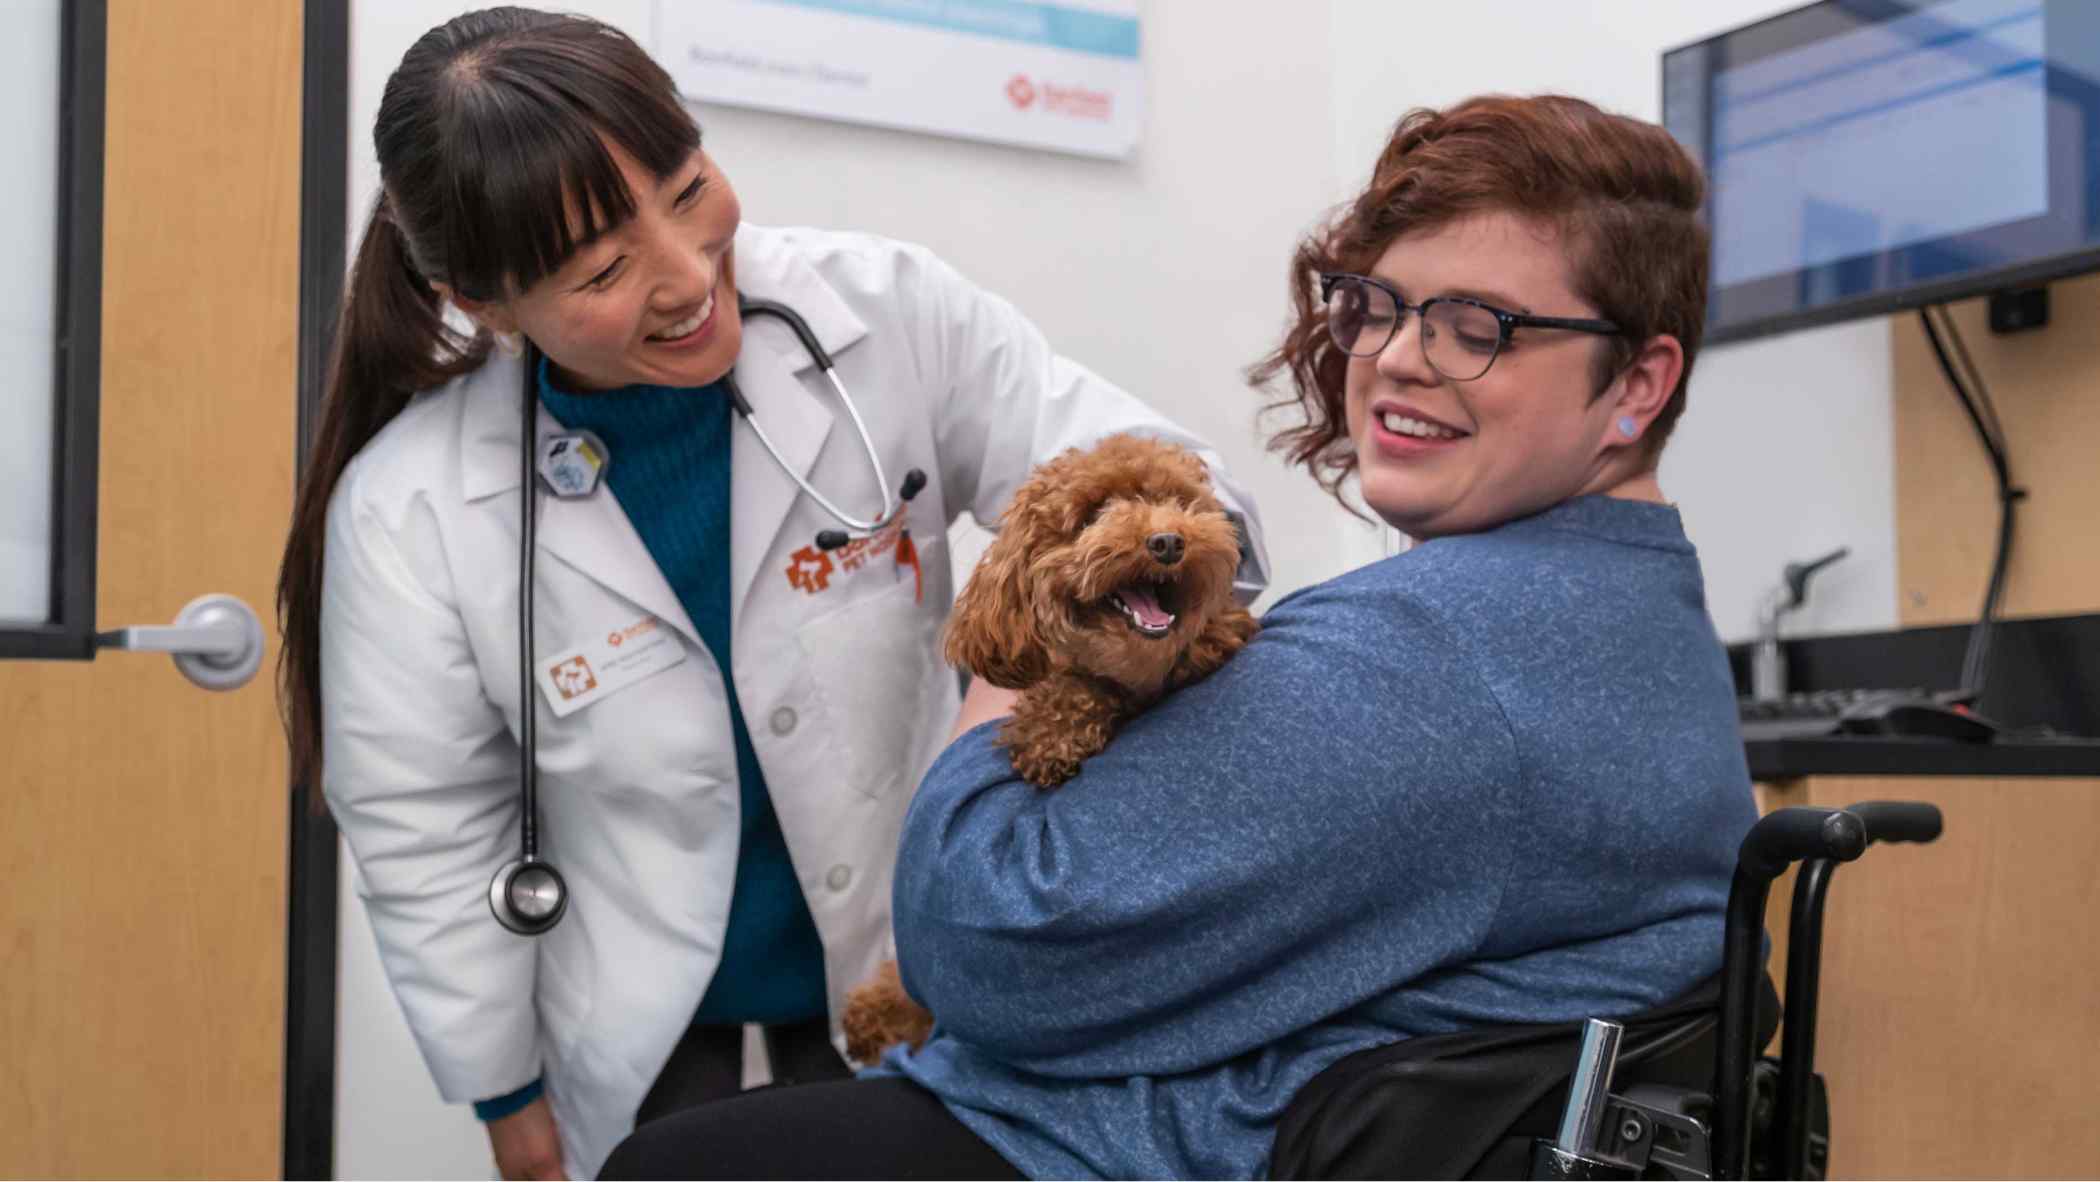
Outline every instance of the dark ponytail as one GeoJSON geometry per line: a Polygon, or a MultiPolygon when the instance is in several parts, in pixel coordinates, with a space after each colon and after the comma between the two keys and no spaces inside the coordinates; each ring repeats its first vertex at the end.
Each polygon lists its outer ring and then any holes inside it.
{"type": "Polygon", "coordinates": [[[351,459],[404,407],[415,392],[434,387],[481,366],[490,348],[485,335],[465,336],[444,323],[439,296],[414,272],[405,244],[382,196],[375,206],[356,257],[338,323],[317,433],[295,504],[278,586],[277,607],[283,638],[279,668],[280,700],[291,745],[292,783],[312,788],[317,802],[320,764],[320,612],[328,506],[337,482],[351,459]]]}
{"type": "Polygon", "coordinates": [[[320,627],[328,505],[346,466],[415,395],[480,368],[492,347],[487,333],[461,331],[447,323],[439,282],[472,299],[497,300],[524,291],[562,264],[581,244],[632,216],[633,199],[605,142],[613,141],[662,179],[684,164],[700,143],[699,129],[681,104],[669,76],[626,36],[595,20],[501,7],[467,14],[428,32],[414,44],[388,82],[373,129],[383,187],[352,265],[336,332],[316,438],[295,502],[278,588],[280,702],[290,742],[292,782],[318,802],[322,759],[320,627]]]}

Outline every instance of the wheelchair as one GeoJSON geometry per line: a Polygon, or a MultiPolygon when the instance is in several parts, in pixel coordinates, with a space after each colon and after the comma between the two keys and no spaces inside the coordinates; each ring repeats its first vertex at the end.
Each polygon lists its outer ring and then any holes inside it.
{"type": "Polygon", "coordinates": [[[1932,842],[1943,827],[1938,808],[1913,802],[1866,802],[1843,809],[1788,807],[1764,816],[1743,839],[1731,886],[1720,973],[1677,1001],[1619,1021],[1495,1028],[1416,1038],[1350,1055],[1329,1067],[1300,1090],[1280,1119],[1269,1163],[1270,1178],[1821,1179],[1827,1171],[1831,1124],[1824,1081],[1813,1069],[1824,904],[1836,865],[1856,859],[1874,842],[1932,842]],[[1764,914],[1772,881],[1799,861],[1790,919],[1784,1033],[1779,1057],[1758,1057],[1779,1024],[1780,1000],[1762,968],[1764,914]]]}

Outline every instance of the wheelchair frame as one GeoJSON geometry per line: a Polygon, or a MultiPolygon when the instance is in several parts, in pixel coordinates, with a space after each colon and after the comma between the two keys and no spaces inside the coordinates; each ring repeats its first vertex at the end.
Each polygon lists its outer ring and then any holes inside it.
{"type": "Polygon", "coordinates": [[[1669,1177],[1682,1179],[1823,1178],[1828,1164],[1829,1121],[1824,1081],[1813,1069],[1824,904],[1836,865],[1855,860],[1875,841],[1928,843],[1937,839],[1944,823],[1937,807],[1916,802],[1863,802],[1842,810],[1802,807],[1780,809],[1759,820],[1741,844],[1727,911],[1716,1061],[1711,1093],[1645,1085],[1611,1093],[1621,1025],[1596,1019],[1587,1022],[1557,1137],[1534,1145],[1532,1179],[1669,1177]],[[1804,863],[1795,885],[1789,928],[1789,955],[1781,1056],[1756,1061],[1755,1001],[1762,972],[1763,921],[1771,883],[1795,862],[1804,863]]]}

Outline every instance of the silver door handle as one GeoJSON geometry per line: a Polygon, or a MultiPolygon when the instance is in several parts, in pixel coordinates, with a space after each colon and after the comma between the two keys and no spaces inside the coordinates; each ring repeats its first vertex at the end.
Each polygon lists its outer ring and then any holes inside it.
{"type": "Polygon", "coordinates": [[[96,649],[172,654],[178,669],[195,684],[217,692],[237,689],[251,681],[259,668],[266,643],[258,615],[240,599],[227,593],[202,596],[184,607],[172,626],[135,626],[96,634],[96,649]]]}

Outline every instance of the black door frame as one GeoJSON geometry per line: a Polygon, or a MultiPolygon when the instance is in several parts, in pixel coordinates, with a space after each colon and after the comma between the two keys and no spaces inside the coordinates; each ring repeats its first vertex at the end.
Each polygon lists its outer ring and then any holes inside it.
{"type": "MultiPolygon", "coordinates": [[[[338,843],[336,827],[320,799],[320,785],[292,783],[289,794],[289,856],[282,1150],[284,1178],[334,1178],[338,907],[338,843]]],[[[350,0],[304,0],[296,473],[303,479],[318,422],[345,273],[348,166],[350,0]]]]}

